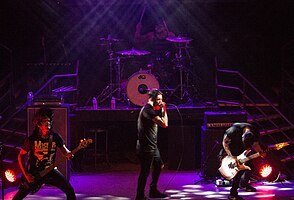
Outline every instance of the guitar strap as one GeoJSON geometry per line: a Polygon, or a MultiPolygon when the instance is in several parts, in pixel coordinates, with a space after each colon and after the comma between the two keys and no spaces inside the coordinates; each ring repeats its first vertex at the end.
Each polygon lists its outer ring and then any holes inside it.
{"type": "Polygon", "coordinates": [[[51,131],[50,133],[48,147],[48,159],[50,159],[50,154],[53,152],[51,151],[52,147],[53,135],[51,131]]]}

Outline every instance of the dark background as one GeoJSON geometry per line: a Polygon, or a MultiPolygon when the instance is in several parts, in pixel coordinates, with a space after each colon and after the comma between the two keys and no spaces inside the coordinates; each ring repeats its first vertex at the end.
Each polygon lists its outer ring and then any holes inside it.
{"type": "MultiPolygon", "coordinates": [[[[133,36],[143,8],[146,4],[146,10],[143,20],[143,33],[152,30],[154,21],[159,18],[164,18],[170,30],[176,34],[193,38],[189,50],[192,56],[193,65],[188,68],[194,73],[195,86],[199,92],[198,97],[203,101],[214,101],[214,82],[215,58],[218,57],[218,65],[222,68],[239,70],[267,95],[273,98],[277,98],[280,85],[280,75],[282,67],[291,69],[293,61],[293,48],[294,2],[290,0],[189,0],[163,0],[159,1],[127,0],[63,0],[3,0],[0,7],[0,56],[1,78],[11,70],[14,74],[14,78],[16,91],[14,96],[21,98],[21,94],[31,90],[36,91],[44,81],[45,73],[44,65],[37,65],[44,63],[74,63],[80,59],[80,82],[79,105],[84,106],[89,98],[99,94],[109,82],[109,75],[108,56],[105,48],[98,39],[109,34],[116,38],[124,39],[122,43],[113,46],[114,51],[128,50],[133,47],[140,48],[134,44],[133,36]]],[[[140,64],[128,60],[123,64],[127,72],[122,79],[128,79],[132,74],[141,68],[140,64]]],[[[66,71],[66,67],[57,65],[49,68],[49,76],[58,71],[66,71]]]]}

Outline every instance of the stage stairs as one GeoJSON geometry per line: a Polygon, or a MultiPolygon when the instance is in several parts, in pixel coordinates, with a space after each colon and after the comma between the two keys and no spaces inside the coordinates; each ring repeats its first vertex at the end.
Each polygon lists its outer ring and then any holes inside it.
{"type": "MultiPolygon", "coordinates": [[[[274,151],[274,153],[281,163],[289,169],[293,169],[294,157],[294,145],[293,141],[294,137],[294,123],[283,112],[279,103],[274,103],[270,100],[245,77],[239,71],[225,70],[217,68],[215,80],[216,84],[216,92],[217,104],[221,107],[237,107],[247,113],[247,122],[248,122],[256,126],[260,131],[261,136],[260,141],[266,146],[271,146],[276,144],[285,142],[291,144],[278,151],[274,151]]],[[[289,112],[291,108],[284,108],[289,112]]]]}
{"type": "Polygon", "coordinates": [[[18,97],[27,100],[18,107],[15,103],[13,77],[11,72],[0,81],[0,90],[2,95],[0,98],[1,111],[0,109],[0,144],[2,147],[2,154],[1,154],[4,165],[12,164],[17,162],[17,156],[21,146],[27,136],[27,107],[44,105],[51,106],[66,106],[70,108],[77,105],[77,99],[79,88],[78,75],[79,61],[77,61],[75,68],[75,72],[63,74],[55,74],[44,84],[36,91],[32,91],[33,95],[33,100],[26,99],[26,96],[18,97]],[[76,93],[69,103],[64,98],[67,93],[76,93]],[[63,85],[68,84],[70,85],[63,85]]]}

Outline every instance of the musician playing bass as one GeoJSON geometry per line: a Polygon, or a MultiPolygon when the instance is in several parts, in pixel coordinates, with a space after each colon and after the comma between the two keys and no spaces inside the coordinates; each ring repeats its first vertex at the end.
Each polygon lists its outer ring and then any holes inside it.
{"type": "Polygon", "coordinates": [[[56,155],[57,147],[61,150],[62,154],[68,159],[72,159],[73,155],[66,147],[62,138],[59,134],[52,131],[51,129],[52,125],[53,111],[47,108],[40,108],[38,112],[35,115],[33,121],[34,127],[33,134],[28,137],[21,148],[20,152],[18,156],[18,162],[21,169],[26,180],[22,183],[19,190],[14,197],[13,200],[19,200],[24,198],[31,192],[35,192],[40,189],[41,185],[45,183],[50,185],[55,186],[61,190],[66,194],[68,200],[75,200],[76,198],[75,193],[73,188],[69,182],[64,175],[60,173],[57,169],[54,169],[47,174],[43,177],[39,177],[39,172],[43,170],[54,163],[56,155]],[[26,167],[25,163],[25,158],[27,154],[29,155],[28,164],[26,167]]]}
{"type": "MultiPolygon", "coordinates": [[[[263,158],[265,155],[262,150],[258,141],[260,136],[259,131],[255,127],[248,123],[234,123],[231,127],[226,130],[224,136],[222,144],[225,152],[228,156],[232,157],[236,160],[237,166],[239,162],[236,157],[245,151],[245,150],[249,150],[253,147],[256,152],[260,152],[263,158]]],[[[252,160],[245,163],[252,169],[250,170],[240,170],[236,175],[233,180],[232,188],[230,190],[230,194],[228,199],[235,200],[242,199],[238,194],[237,190],[239,187],[249,192],[254,192],[257,190],[249,184],[249,180],[254,168],[252,160]]]]}

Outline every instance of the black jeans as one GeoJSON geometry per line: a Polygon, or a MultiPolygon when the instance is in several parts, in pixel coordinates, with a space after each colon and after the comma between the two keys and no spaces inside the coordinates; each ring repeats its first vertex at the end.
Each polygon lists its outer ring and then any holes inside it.
{"type": "Polygon", "coordinates": [[[161,168],[162,162],[159,150],[157,149],[153,152],[139,152],[139,157],[141,168],[138,180],[137,195],[135,197],[140,198],[144,197],[144,192],[148,176],[149,176],[151,165],[153,168],[152,175],[152,179],[150,185],[150,189],[153,190],[157,189],[157,185],[159,177],[161,172],[161,168]]]}
{"type": "MultiPolygon", "coordinates": [[[[69,182],[62,173],[55,169],[49,173],[45,176],[43,178],[43,183],[51,185],[56,187],[63,191],[66,195],[68,200],[76,200],[76,198],[75,193],[73,188],[69,182]]],[[[21,185],[19,190],[13,198],[13,200],[21,200],[27,196],[30,192],[29,189],[21,185]]]]}
{"type": "Polygon", "coordinates": [[[245,186],[248,185],[249,180],[254,170],[254,166],[252,160],[249,161],[244,164],[248,166],[252,169],[250,170],[243,170],[238,172],[236,176],[235,176],[233,180],[232,187],[230,190],[230,195],[235,196],[239,193],[237,191],[240,185],[243,187],[247,187],[245,186]]]}

